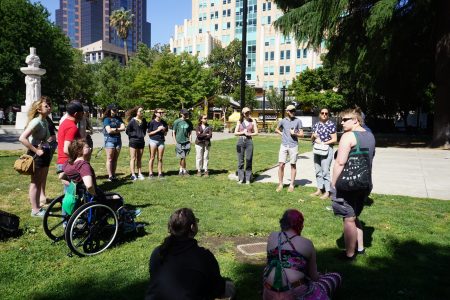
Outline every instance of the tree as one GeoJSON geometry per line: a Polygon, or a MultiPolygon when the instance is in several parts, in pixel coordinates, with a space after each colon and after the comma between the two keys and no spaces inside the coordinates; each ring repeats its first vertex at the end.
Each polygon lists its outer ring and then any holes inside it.
{"type": "Polygon", "coordinates": [[[200,100],[213,95],[217,89],[217,80],[213,77],[210,69],[204,68],[204,64],[198,61],[198,58],[187,53],[183,53],[179,56],[169,52],[164,52],[161,56],[156,59],[150,68],[145,68],[140,71],[133,84],[133,88],[139,92],[138,97],[151,108],[161,107],[168,108],[179,108],[190,107],[200,100]]]}
{"type": "Polygon", "coordinates": [[[121,105],[121,97],[119,96],[121,87],[120,77],[121,78],[123,69],[118,61],[110,58],[106,58],[99,63],[93,65],[94,69],[94,82],[96,83],[95,88],[94,100],[96,104],[104,108],[108,105],[113,103],[121,105]]]}
{"type": "Polygon", "coordinates": [[[222,111],[223,116],[224,128],[226,127],[226,114],[227,110],[230,105],[230,98],[227,96],[215,96],[213,102],[215,107],[220,107],[222,111]]]}
{"type": "Polygon", "coordinates": [[[127,43],[128,33],[133,24],[133,19],[134,15],[131,12],[131,10],[126,10],[123,8],[113,11],[110,17],[110,26],[114,27],[116,31],[118,36],[123,40],[124,45],[125,61],[125,65],[129,64],[128,63],[128,52],[127,43]]]}
{"type": "Polygon", "coordinates": [[[297,41],[307,41],[314,47],[319,48],[322,42],[326,40],[329,51],[326,55],[324,65],[330,66],[338,79],[340,90],[349,104],[355,103],[371,111],[372,115],[392,115],[396,112],[420,111],[430,107],[429,98],[430,86],[436,85],[436,100],[434,110],[435,118],[433,138],[435,145],[444,144],[450,137],[450,105],[448,101],[450,97],[450,43],[448,42],[450,34],[450,13],[448,1],[416,0],[370,0],[356,1],[340,0],[331,2],[324,0],[307,0],[303,1],[275,0],[276,4],[284,10],[285,14],[275,22],[275,26],[285,34],[293,34],[297,41]]]}
{"type": "Polygon", "coordinates": [[[62,103],[65,89],[72,75],[73,56],[69,39],[53,24],[48,19],[49,13],[40,3],[32,4],[26,0],[1,0],[0,7],[0,90],[2,106],[13,104],[23,104],[25,99],[25,90],[24,75],[20,71],[20,67],[26,66],[24,61],[29,52],[29,47],[35,47],[42,63],[40,67],[48,70],[42,78],[42,94],[51,97],[55,103],[62,103]]]}
{"type": "Polygon", "coordinates": [[[94,94],[96,88],[94,78],[93,65],[84,63],[83,55],[81,51],[77,49],[72,49],[73,61],[71,72],[71,76],[68,81],[68,83],[65,87],[63,91],[64,98],[69,100],[76,99],[81,101],[85,103],[89,103],[93,100],[94,94]]]}
{"type": "Polygon", "coordinates": [[[220,82],[218,94],[229,95],[233,93],[236,87],[238,87],[240,83],[240,79],[241,49],[241,42],[237,40],[233,40],[227,47],[223,48],[219,46],[215,47],[212,51],[208,58],[207,63],[213,72],[213,75],[217,78],[219,78],[220,82]]]}
{"type": "MultiPolygon", "coordinates": [[[[245,88],[245,105],[251,109],[258,108],[258,102],[256,99],[256,93],[254,88],[250,86],[246,85],[245,88]]],[[[239,89],[235,89],[232,95],[236,102],[240,100],[240,87],[239,89]]]]}
{"type": "Polygon", "coordinates": [[[282,108],[282,95],[277,89],[271,88],[266,92],[266,96],[267,100],[272,108],[273,109],[275,110],[277,115],[279,115],[278,114],[282,108]]]}

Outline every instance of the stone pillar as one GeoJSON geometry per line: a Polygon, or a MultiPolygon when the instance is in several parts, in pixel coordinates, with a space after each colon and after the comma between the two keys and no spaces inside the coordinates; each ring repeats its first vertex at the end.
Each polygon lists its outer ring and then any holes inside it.
{"type": "Polygon", "coordinates": [[[20,68],[21,72],[25,74],[26,94],[25,105],[21,106],[21,111],[16,114],[16,120],[15,129],[24,129],[28,119],[27,115],[29,110],[33,103],[38,100],[41,96],[41,76],[45,74],[46,70],[39,67],[41,63],[39,58],[36,54],[36,50],[33,46],[30,49],[30,54],[26,57],[25,61],[28,66],[20,68]]]}

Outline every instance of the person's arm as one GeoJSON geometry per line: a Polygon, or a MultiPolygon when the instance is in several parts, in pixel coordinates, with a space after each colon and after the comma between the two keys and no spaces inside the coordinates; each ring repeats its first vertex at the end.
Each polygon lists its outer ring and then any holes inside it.
{"type": "Polygon", "coordinates": [[[208,269],[209,277],[208,275],[209,281],[209,298],[218,298],[225,294],[225,290],[226,284],[225,280],[221,275],[219,266],[217,261],[213,254],[209,250],[205,250],[206,266],[209,266],[209,271],[208,269]]]}
{"type": "Polygon", "coordinates": [[[83,182],[87,190],[91,195],[96,196],[96,193],[93,179],[91,175],[87,175],[82,177],[83,182]]]}
{"type": "Polygon", "coordinates": [[[278,124],[276,130],[275,128],[275,133],[280,134],[278,135],[282,136],[282,122],[281,120],[278,124]]]}
{"type": "Polygon", "coordinates": [[[308,276],[311,280],[316,281],[319,279],[319,275],[317,271],[316,252],[316,251],[312,242],[310,240],[309,243],[308,248],[310,248],[311,254],[308,260],[308,264],[307,268],[308,276]]]}
{"type": "Polygon", "coordinates": [[[339,144],[338,150],[338,154],[334,165],[332,178],[332,182],[331,184],[334,189],[337,179],[341,173],[347,161],[349,153],[350,153],[352,146],[356,144],[356,141],[352,132],[346,132],[341,138],[341,140],[339,144]]]}
{"type": "Polygon", "coordinates": [[[35,153],[36,155],[41,156],[44,154],[44,151],[35,147],[30,143],[28,139],[29,137],[32,133],[32,128],[28,127],[28,128],[24,130],[24,132],[20,135],[19,140],[23,145],[31,151],[35,153]]]}
{"type": "Polygon", "coordinates": [[[177,143],[176,138],[176,132],[177,128],[176,128],[178,123],[176,122],[178,121],[175,121],[172,128],[172,137],[175,144],[177,143]]]}
{"type": "Polygon", "coordinates": [[[254,132],[253,132],[249,134],[247,132],[247,136],[255,136],[259,134],[257,122],[254,118],[253,122],[254,124],[253,123],[254,132]]]}
{"type": "Polygon", "coordinates": [[[122,121],[120,125],[118,129],[117,127],[117,131],[119,132],[121,132],[125,131],[126,128],[124,123],[122,121]]]}
{"type": "Polygon", "coordinates": [[[63,185],[67,186],[71,183],[70,182],[67,176],[64,172],[60,172],[58,175],[58,177],[61,181],[63,184],[63,185]]]}
{"type": "Polygon", "coordinates": [[[337,141],[337,133],[333,133],[329,136],[331,136],[331,139],[329,141],[325,142],[324,143],[324,144],[331,145],[335,144],[337,141]]]}

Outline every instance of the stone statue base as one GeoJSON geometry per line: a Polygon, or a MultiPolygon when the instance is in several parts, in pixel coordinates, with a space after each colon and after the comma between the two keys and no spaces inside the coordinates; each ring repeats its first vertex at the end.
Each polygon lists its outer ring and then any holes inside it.
{"type": "Polygon", "coordinates": [[[27,106],[21,106],[21,111],[16,113],[16,117],[15,128],[18,129],[24,129],[28,122],[28,115],[29,107],[27,106]]]}

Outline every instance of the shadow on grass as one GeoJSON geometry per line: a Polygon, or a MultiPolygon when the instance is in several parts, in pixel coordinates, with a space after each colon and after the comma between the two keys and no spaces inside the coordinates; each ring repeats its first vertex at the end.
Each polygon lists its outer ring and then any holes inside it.
{"type": "MultiPolygon", "coordinates": [[[[399,241],[393,238],[385,242],[388,253],[382,257],[372,254],[369,249],[366,255],[358,257],[356,262],[352,263],[341,261],[336,258],[340,250],[336,249],[317,250],[318,271],[339,272],[343,275],[343,285],[333,299],[450,299],[450,287],[448,283],[448,267],[450,263],[450,248],[435,244],[422,244],[416,241],[399,241]]],[[[64,282],[64,288],[58,289],[50,289],[44,292],[34,292],[32,299],[142,299],[146,289],[148,278],[131,281],[124,274],[114,273],[107,276],[107,280],[89,277],[85,278],[78,278],[74,281],[64,282]]],[[[252,300],[261,299],[262,291],[262,277],[264,264],[240,263],[233,271],[233,279],[237,288],[237,295],[238,299],[252,300]]]]}
{"type": "MultiPolygon", "coordinates": [[[[372,245],[373,238],[373,234],[375,230],[375,228],[370,226],[366,226],[365,222],[361,221],[360,221],[363,228],[364,237],[363,235],[364,247],[366,248],[370,248],[372,245]]],[[[336,244],[339,248],[344,249],[345,249],[345,246],[344,237],[342,233],[341,237],[336,240],[336,244]]]]}

